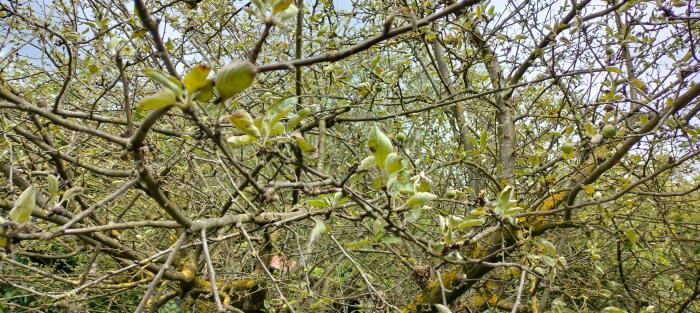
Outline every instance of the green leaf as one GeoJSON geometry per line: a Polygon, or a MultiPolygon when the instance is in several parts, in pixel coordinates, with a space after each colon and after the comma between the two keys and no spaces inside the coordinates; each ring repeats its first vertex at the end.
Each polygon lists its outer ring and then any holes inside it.
{"type": "Polygon", "coordinates": [[[298,8],[294,4],[290,4],[284,11],[279,12],[278,17],[279,15],[280,20],[286,20],[296,16],[298,12],[298,8]]]}
{"type": "Polygon", "coordinates": [[[427,192],[417,192],[409,198],[406,202],[406,206],[411,207],[417,207],[421,206],[427,202],[431,201],[437,198],[437,196],[431,193],[427,192]]]}
{"type": "Polygon", "coordinates": [[[520,207],[515,207],[513,208],[509,208],[504,211],[503,215],[506,216],[512,216],[518,214],[523,211],[524,211],[524,209],[520,207]]]}
{"type": "Polygon", "coordinates": [[[555,256],[557,255],[557,251],[555,246],[550,242],[546,240],[542,239],[541,242],[544,248],[545,255],[546,254],[550,256],[555,256]]]}
{"type": "Polygon", "coordinates": [[[227,139],[227,143],[228,143],[234,146],[240,146],[252,143],[258,140],[254,137],[246,134],[244,135],[236,136],[232,136],[227,139]]]}
{"type": "Polygon", "coordinates": [[[94,64],[90,64],[89,66],[88,64],[88,69],[91,74],[93,74],[93,75],[98,73],[99,71],[99,67],[94,64]]]}
{"type": "Polygon", "coordinates": [[[403,166],[401,160],[401,158],[397,153],[393,152],[389,154],[388,154],[385,161],[384,168],[388,174],[394,173],[399,171],[401,170],[403,166]]]}
{"type": "Polygon", "coordinates": [[[162,86],[171,90],[174,94],[179,95],[181,88],[180,82],[174,77],[163,72],[159,70],[147,68],[142,71],[148,77],[162,86]]]}
{"type": "Polygon", "coordinates": [[[246,134],[258,138],[261,136],[260,130],[253,124],[253,119],[249,113],[243,109],[239,109],[232,114],[228,118],[235,127],[246,134]]]}
{"type": "Polygon", "coordinates": [[[82,193],[83,189],[80,186],[76,186],[69,189],[63,193],[62,198],[60,202],[66,202],[70,201],[76,196],[82,193]]]}
{"type": "Polygon", "coordinates": [[[382,131],[376,124],[370,132],[368,139],[368,145],[369,149],[373,154],[375,158],[376,164],[381,165],[385,164],[386,159],[389,154],[393,151],[393,146],[390,140],[382,131]]]}
{"type": "Polygon", "coordinates": [[[601,310],[602,313],[627,313],[625,310],[618,308],[614,306],[610,306],[601,310]]]}
{"type": "Polygon", "coordinates": [[[311,111],[309,108],[304,108],[288,119],[287,126],[289,130],[293,130],[300,124],[303,119],[310,115],[311,111]]]}
{"type": "Polygon", "coordinates": [[[134,32],[130,35],[130,39],[134,39],[139,38],[145,35],[148,31],[148,30],[144,28],[145,29],[140,29],[134,32]]]}
{"type": "Polygon", "coordinates": [[[396,172],[388,174],[385,184],[387,191],[388,195],[394,196],[398,195],[400,192],[401,184],[399,180],[400,178],[400,172],[396,172]]]}
{"type": "Polygon", "coordinates": [[[607,72],[619,74],[623,71],[617,67],[613,66],[606,66],[605,69],[607,72]]]}
{"type": "Polygon", "coordinates": [[[321,207],[325,208],[326,207],[330,207],[330,205],[327,200],[328,199],[322,198],[319,198],[315,199],[311,199],[306,201],[307,204],[311,206],[317,207],[321,207]]]}
{"type": "Polygon", "coordinates": [[[513,190],[513,186],[506,186],[501,192],[498,197],[497,204],[495,212],[500,215],[504,213],[510,206],[510,201],[512,194],[513,190]]]}
{"type": "Polygon", "coordinates": [[[11,210],[8,215],[8,219],[16,223],[23,223],[28,220],[31,215],[32,211],[36,208],[36,194],[35,190],[33,186],[29,186],[28,188],[24,190],[20,196],[17,199],[14,206],[11,210]]]}
{"type": "Polygon", "coordinates": [[[196,99],[197,101],[206,102],[210,101],[213,98],[214,94],[214,84],[212,80],[206,80],[207,84],[199,88],[198,92],[196,92],[196,99]]]}
{"type": "Polygon", "coordinates": [[[484,219],[478,218],[479,219],[474,219],[464,220],[460,222],[456,225],[455,229],[461,229],[483,225],[486,221],[484,219]]]}
{"type": "Polygon", "coordinates": [[[472,136],[468,135],[467,134],[466,138],[472,145],[476,147],[477,145],[478,147],[478,142],[476,138],[472,136]]]}
{"type": "Polygon", "coordinates": [[[628,240],[631,245],[632,243],[632,245],[638,242],[639,237],[638,236],[634,229],[630,228],[623,231],[628,240]]]}
{"type": "Polygon", "coordinates": [[[225,100],[237,94],[251,86],[255,79],[256,73],[257,71],[255,66],[249,61],[242,61],[238,62],[233,62],[226,65],[217,73],[215,85],[220,97],[225,100]]]}
{"type": "Polygon", "coordinates": [[[375,165],[375,157],[373,156],[369,156],[364,159],[361,162],[357,170],[358,171],[363,171],[367,170],[373,166],[375,165]]]}
{"type": "Polygon", "coordinates": [[[302,135],[298,133],[293,133],[292,136],[301,150],[305,153],[313,153],[316,151],[316,147],[312,144],[307,141],[302,135]]]}
{"type": "Polygon", "coordinates": [[[169,89],[162,89],[156,93],[143,98],[137,103],[136,108],[139,111],[144,111],[160,109],[167,107],[176,103],[176,97],[174,93],[169,89]]]}
{"type": "Polygon", "coordinates": [[[597,129],[596,128],[592,123],[588,122],[585,124],[584,125],[585,134],[591,137],[597,133],[597,129]]]}
{"type": "Polygon", "coordinates": [[[173,51],[175,48],[175,44],[171,38],[166,41],[164,45],[168,51],[173,51]]]}
{"type": "Polygon", "coordinates": [[[352,249],[358,249],[369,245],[373,243],[375,241],[368,239],[364,239],[353,242],[347,243],[346,246],[347,248],[352,249]]]}
{"type": "Polygon", "coordinates": [[[389,244],[394,244],[402,242],[402,238],[393,236],[389,236],[387,237],[383,237],[381,240],[382,243],[389,244]]]}
{"type": "Polygon", "coordinates": [[[308,243],[309,251],[311,247],[323,234],[327,233],[328,229],[326,225],[322,220],[318,219],[314,219],[315,221],[315,225],[310,234],[308,243]]]}
{"type": "Polygon", "coordinates": [[[190,71],[183,77],[183,83],[187,90],[192,93],[207,85],[209,81],[207,77],[211,69],[208,65],[203,64],[199,64],[190,69],[190,71]]]}
{"type": "Polygon", "coordinates": [[[639,90],[645,93],[648,91],[648,88],[645,83],[638,79],[634,79],[630,81],[631,84],[639,90]]]}
{"type": "Polygon", "coordinates": [[[640,116],[640,125],[642,126],[647,124],[649,120],[648,116],[645,114],[644,114],[640,116]]]}
{"type": "Polygon", "coordinates": [[[488,135],[489,134],[485,131],[482,131],[480,135],[480,147],[485,147],[487,143],[488,135]]]}
{"type": "Polygon", "coordinates": [[[441,313],[452,313],[452,311],[448,308],[441,304],[435,304],[435,306],[438,312],[441,313]]]}
{"type": "Polygon", "coordinates": [[[296,97],[291,97],[279,101],[272,106],[267,112],[268,120],[267,124],[269,129],[273,129],[276,124],[282,119],[286,117],[293,107],[296,99],[296,97]]]}
{"type": "Polygon", "coordinates": [[[293,0],[276,0],[278,1],[273,1],[273,3],[272,10],[273,14],[286,10],[293,2],[293,0]]]}
{"type": "Polygon", "coordinates": [[[414,181],[414,187],[416,192],[427,192],[431,189],[432,181],[426,176],[425,176],[424,172],[422,172],[418,175],[413,177],[414,181]]]}
{"type": "Polygon", "coordinates": [[[385,232],[385,227],[384,229],[385,222],[380,218],[376,218],[378,219],[375,219],[372,226],[372,230],[375,237],[375,240],[379,240],[383,237],[385,232]]]}
{"type": "Polygon", "coordinates": [[[56,196],[58,192],[59,184],[58,180],[56,176],[50,174],[47,178],[48,182],[48,190],[50,195],[55,197],[56,196]]]}
{"type": "Polygon", "coordinates": [[[349,198],[350,197],[345,197],[343,196],[343,192],[336,192],[333,197],[332,202],[333,205],[341,205],[346,202],[349,198]]]}

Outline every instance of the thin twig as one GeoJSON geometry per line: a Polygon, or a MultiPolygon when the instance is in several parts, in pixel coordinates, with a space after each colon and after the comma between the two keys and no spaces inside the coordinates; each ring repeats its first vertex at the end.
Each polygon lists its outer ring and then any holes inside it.
{"type": "Polygon", "coordinates": [[[258,41],[256,43],[250,54],[249,61],[254,64],[255,64],[261,51],[266,39],[267,39],[274,24],[273,22],[266,22],[264,28],[263,32],[260,37],[258,41]]]}
{"type": "Polygon", "coordinates": [[[142,312],[146,305],[150,297],[153,293],[157,284],[163,276],[165,272],[170,266],[174,260],[180,249],[184,243],[188,233],[184,230],[178,239],[175,244],[172,251],[159,271],[156,276],[151,282],[148,287],[147,290],[138,306],[134,312],[138,313],[142,312]]]}
{"type": "Polygon", "coordinates": [[[223,312],[225,311],[220,299],[217,288],[216,277],[214,269],[209,252],[206,233],[206,228],[201,229],[202,248],[208,268],[212,291],[217,307],[218,311],[223,312]]]}
{"type": "Polygon", "coordinates": [[[520,304],[521,299],[527,273],[527,271],[521,270],[521,274],[519,286],[517,293],[516,300],[513,305],[511,312],[512,313],[516,313],[517,309],[520,304]]]}
{"type": "Polygon", "coordinates": [[[401,311],[395,305],[389,304],[375,288],[369,280],[364,272],[357,262],[353,259],[336,239],[332,234],[330,237],[343,254],[352,264],[358,271],[361,277],[364,281],[369,291],[377,296],[380,301],[385,305],[399,312],[401,311]]]}
{"type": "Polygon", "coordinates": [[[264,72],[294,69],[300,66],[306,66],[318,63],[327,62],[334,62],[366,50],[379,43],[428,24],[436,20],[449,15],[466,7],[479,3],[481,0],[462,0],[447,7],[443,10],[430,15],[422,19],[416,21],[415,25],[406,25],[387,31],[385,30],[381,33],[367,40],[360,43],[338,51],[331,52],[324,54],[301,59],[260,66],[258,69],[259,72],[264,72]]]}
{"type": "Polygon", "coordinates": [[[254,256],[261,265],[262,268],[268,277],[271,281],[275,289],[291,313],[295,312],[293,308],[286,298],[283,294],[277,283],[277,279],[273,276],[266,266],[264,261],[260,257],[257,251],[253,247],[252,241],[251,241],[250,237],[244,227],[239,223],[237,226],[240,231],[243,235],[246,240],[248,244],[248,248],[251,254],[255,255],[254,256]]]}
{"type": "Polygon", "coordinates": [[[442,303],[444,306],[448,306],[448,303],[447,303],[444,284],[442,280],[442,276],[440,271],[439,268],[436,272],[437,274],[437,278],[441,292],[442,303]]]}

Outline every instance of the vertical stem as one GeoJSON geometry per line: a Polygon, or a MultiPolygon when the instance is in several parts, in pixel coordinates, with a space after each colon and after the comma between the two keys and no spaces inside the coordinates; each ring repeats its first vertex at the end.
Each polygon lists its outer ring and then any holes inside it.
{"type": "MultiPolygon", "coordinates": [[[[458,135],[457,142],[460,148],[464,149],[466,151],[473,150],[474,148],[473,144],[467,140],[467,130],[465,117],[465,111],[463,103],[459,102],[452,106],[452,111],[454,122],[455,131],[458,135]]],[[[449,77],[449,70],[445,61],[443,58],[444,51],[440,43],[436,40],[432,42],[432,47],[435,55],[434,57],[439,76],[447,91],[450,95],[454,94],[453,81],[449,77]]],[[[478,175],[475,170],[471,171],[473,177],[470,180],[470,186],[473,190],[474,194],[473,195],[475,199],[480,191],[481,187],[479,183],[478,175]]]]}
{"type": "MultiPolygon", "coordinates": [[[[301,59],[302,55],[302,46],[303,24],[304,5],[303,0],[297,0],[296,3],[298,9],[296,22],[295,41],[295,59],[301,59]]],[[[301,65],[295,68],[295,93],[297,100],[296,110],[298,111],[302,109],[302,97],[303,91],[302,86],[303,74],[301,65]]],[[[303,155],[298,147],[294,146],[294,152],[297,163],[302,165],[303,159],[303,155]]],[[[295,188],[292,192],[292,204],[297,204],[299,201],[299,190],[295,188]]],[[[296,165],[295,172],[295,176],[298,181],[301,177],[301,167],[296,165]]]]}
{"type": "Polygon", "coordinates": [[[205,257],[210,278],[211,287],[214,298],[219,312],[224,312],[225,310],[221,302],[218,292],[217,288],[216,277],[214,269],[209,252],[208,244],[207,241],[206,228],[202,228],[201,233],[202,247],[205,257]]]}
{"type": "Polygon", "coordinates": [[[521,269],[521,274],[519,286],[517,293],[516,299],[514,303],[512,308],[511,313],[516,313],[519,305],[520,305],[522,295],[524,286],[525,284],[525,280],[527,272],[525,270],[521,269]]]}
{"type": "Polygon", "coordinates": [[[319,136],[317,148],[318,152],[317,169],[320,171],[324,171],[325,144],[326,130],[326,120],[323,118],[319,118],[319,136]]]}
{"type": "MultiPolygon", "coordinates": [[[[303,24],[304,5],[303,0],[298,0],[296,5],[298,9],[296,22],[295,41],[295,59],[302,59],[302,46],[303,24]]],[[[302,93],[302,67],[298,66],[295,69],[295,93],[297,97],[297,111],[302,109],[302,101],[301,97],[302,93]]]]}
{"type": "Polygon", "coordinates": [[[121,55],[118,53],[116,57],[116,62],[119,69],[120,80],[121,80],[123,87],[123,108],[126,115],[127,129],[124,137],[130,137],[134,132],[134,127],[132,117],[131,102],[129,88],[129,81],[126,76],[125,69],[121,55]]]}

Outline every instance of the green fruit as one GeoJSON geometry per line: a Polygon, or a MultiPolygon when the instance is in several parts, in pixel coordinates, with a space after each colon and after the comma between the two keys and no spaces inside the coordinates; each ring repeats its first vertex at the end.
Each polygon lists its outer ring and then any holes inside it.
{"type": "Polygon", "coordinates": [[[602,129],[602,134],[607,138],[614,138],[617,134],[617,130],[613,125],[607,124],[602,129]]]}
{"type": "Polygon", "coordinates": [[[399,142],[405,142],[406,139],[406,135],[402,133],[400,133],[396,136],[396,140],[399,142]]]}
{"type": "Polygon", "coordinates": [[[256,73],[256,67],[248,61],[231,62],[223,67],[218,73],[216,77],[215,85],[220,97],[225,100],[250,87],[255,79],[256,73]]]}
{"type": "Polygon", "coordinates": [[[560,149],[562,149],[560,150],[566,154],[570,154],[574,152],[574,145],[571,143],[567,142],[562,145],[560,149]]]}
{"type": "Polygon", "coordinates": [[[458,192],[455,190],[448,190],[445,195],[446,195],[447,198],[456,198],[458,196],[458,192]]]}

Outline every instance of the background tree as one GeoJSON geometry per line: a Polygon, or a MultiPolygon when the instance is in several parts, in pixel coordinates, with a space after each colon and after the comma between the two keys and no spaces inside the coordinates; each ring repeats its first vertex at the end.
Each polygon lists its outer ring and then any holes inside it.
{"type": "Polygon", "coordinates": [[[107,1],[100,0],[12,1],[0,3],[0,88],[1,144],[0,311],[271,312],[451,312],[518,311],[691,312],[700,310],[699,216],[700,193],[698,124],[700,5],[697,1],[477,1],[303,1],[299,0],[107,1]]]}

